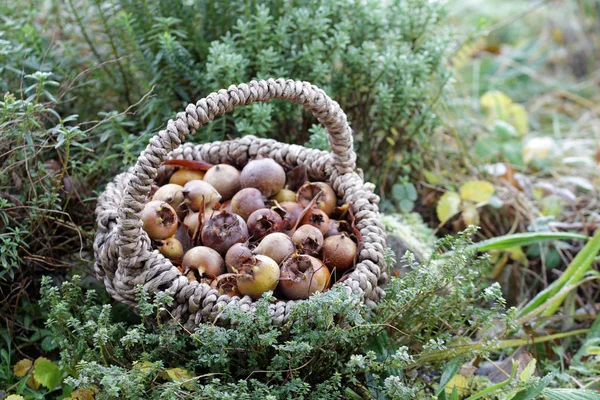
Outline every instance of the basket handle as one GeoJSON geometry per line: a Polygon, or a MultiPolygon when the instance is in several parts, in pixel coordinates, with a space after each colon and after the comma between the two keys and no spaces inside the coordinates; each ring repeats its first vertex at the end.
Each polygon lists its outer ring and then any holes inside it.
{"type": "Polygon", "coordinates": [[[356,158],[353,146],[352,132],[345,114],[337,102],[333,101],[324,91],[307,82],[281,79],[255,80],[247,84],[234,85],[210,94],[195,104],[189,104],[184,112],[177,113],[175,120],[169,120],[166,128],[150,139],[149,144],[139,157],[127,184],[118,214],[119,265],[134,267],[142,262],[150,241],[142,230],[142,224],[139,215],[143,208],[152,183],[156,177],[158,168],[172,150],[180,146],[187,136],[222,114],[232,111],[235,107],[274,99],[287,100],[301,105],[312,112],[317,119],[327,130],[329,145],[331,149],[331,164],[340,175],[354,171],[356,158]],[[147,246],[141,245],[145,240],[147,246]]]}

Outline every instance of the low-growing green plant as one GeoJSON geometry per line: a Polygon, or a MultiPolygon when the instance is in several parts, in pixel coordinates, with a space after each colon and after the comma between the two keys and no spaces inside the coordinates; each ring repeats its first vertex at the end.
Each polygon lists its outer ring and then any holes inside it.
{"type": "Polygon", "coordinates": [[[173,396],[203,398],[351,398],[425,398],[438,391],[438,384],[417,379],[423,374],[436,374],[435,370],[452,359],[484,354],[494,348],[495,341],[476,343],[481,335],[500,321],[508,325],[513,311],[506,313],[500,291],[486,287],[482,279],[488,268],[486,258],[475,258],[473,251],[467,249],[470,231],[455,238],[443,239],[437,249],[453,250],[452,256],[443,260],[437,255],[417,266],[402,279],[392,279],[385,297],[375,308],[369,309],[355,296],[338,287],[299,303],[293,309],[289,321],[280,326],[274,324],[269,314],[270,295],[261,299],[254,315],[232,308],[224,309],[234,328],[216,326],[208,321],[193,332],[186,331],[181,322],[167,316],[171,299],[165,291],[152,298],[143,291],[139,291],[139,323],[122,322],[111,305],[100,303],[94,290],[83,291],[79,277],[63,283],[61,290],[45,278],[42,287],[42,305],[49,311],[47,325],[60,353],[61,385],[56,386],[53,393],[68,393],[75,389],[99,391],[95,398],[163,398],[173,396]]]}

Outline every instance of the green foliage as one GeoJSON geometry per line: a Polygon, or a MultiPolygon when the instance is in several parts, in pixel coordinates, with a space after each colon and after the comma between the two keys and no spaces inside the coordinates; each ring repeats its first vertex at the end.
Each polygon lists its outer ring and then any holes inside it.
{"type": "MultiPolygon", "coordinates": [[[[99,398],[159,398],[194,395],[203,398],[340,398],[354,394],[360,398],[426,396],[435,389],[416,378],[422,372],[441,365],[456,355],[450,348],[453,343],[464,342],[491,327],[494,320],[505,318],[502,296],[483,288],[481,277],[487,272],[487,260],[474,258],[472,252],[467,250],[469,231],[457,239],[447,238],[440,242],[440,249],[454,249],[454,257],[443,264],[437,256],[413,269],[403,280],[393,278],[384,300],[373,309],[366,308],[357,297],[338,287],[299,303],[292,310],[289,321],[280,326],[273,324],[267,307],[274,298],[267,296],[261,299],[254,315],[232,308],[223,310],[236,328],[204,324],[193,332],[186,331],[178,320],[158,318],[157,311],[168,309],[171,300],[168,294],[157,295],[152,299],[143,291],[138,295],[140,319],[134,323],[122,321],[111,305],[100,303],[94,290],[83,291],[79,277],[63,283],[61,290],[45,278],[42,287],[42,305],[49,311],[47,325],[60,351],[60,369],[68,374],[64,384],[74,388],[100,389],[99,398]],[[495,306],[487,310],[481,307],[482,301],[491,301],[495,306]]],[[[463,356],[481,354],[485,347],[466,352],[463,356]]]]}
{"type": "MultiPolygon", "coordinates": [[[[438,123],[434,110],[450,76],[445,60],[451,37],[442,23],[444,9],[439,3],[420,0],[397,0],[384,4],[376,0],[354,3],[343,1],[307,1],[271,0],[258,3],[239,0],[227,2],[201,1],[192,2],[151,0],[142,3],[129,0],[68,0],[65,8],[56,2],[45,4],[35,0],[30,3],[43,10],[38,16],[28,9],[25,15],[9,12],[6,23],[11,29],[8,35],[20,35],[19,27],[37,17],[45,27],[51,25],[63,36],[59,46],[50,49],[48,66],[65,81],[70,81],[83,71],[86,85],[70,87],[73,96],[79,96],[78,113],[85,118],[95,118],[98,111],[123,110],[142,99],[135,117],[137,131],[150,132],[161,126],[188,102],[193,102],[212,91],[254,79],[281,77],[310,81],[326,90],[346,110],[355,133],[359,162],[369,179],[390,189],[398,175],[413,172],[422,162],[420,153],[428,149],[428,138],[438,123]],[[87,65],[102,65],[84,72],[82,68],[87,65]]],[[[240,110],[203,130],[201,141],[222,139],[229,135],[252,134],[300,144],[309,140],[310,127],[317,121],[294,104],[274,102],[240,110]]],[[[41,55],[51,38],[40,26],[32,25],[38,46],[20,50],[27,55],[41,55]]],[[[7,65],[17,64],[16,57],[7,65]]]]}

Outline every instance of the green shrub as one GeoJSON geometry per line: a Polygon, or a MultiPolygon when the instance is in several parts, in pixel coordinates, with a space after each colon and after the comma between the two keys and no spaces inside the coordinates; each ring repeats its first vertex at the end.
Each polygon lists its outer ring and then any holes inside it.
{"type": "Polygon", "coordinates": [[[434,371],[451,359],[463,360],[486,351],[488,347],[452,349],[456,345],[482,334],[499,320],[507,322],[499,290],[485,290],[484,276],[489,267],[485,258],[476,258],[465,247],[469,243],[466,232],[457,239],[448,238],[439,243],[440,249],[454,251],[453,255],[444,260],[435,255],[425,263],[416,265],[403,279],[393,279],[383,301],[373,309],[368,309],[355,297],[337,288],[295,305],[289,321],[282,326],[274,326],[268,313],[269,296],[262,299],[255,314],[251,315],[233,309],[225,310],[237,326],[233,329],[206,324],[189,333],[177,320],[156,318],[157,311],[168,309],[169,296],[163,294],[152,299],[144,292],[139,293],[139,318],[137,322],[124,322],[122,312],[99,300],[94,290],[83,291],[79,277],[57,288],[47,278],[42,285],[42,304],[48,313],[47,326],[60,352],[59,367],[65,380],[53,393],[69,391],[75,388],[101,390],[96,398],[168,398],[173,396],[188,398],[298,398],[315,399],[338,398],[405,398],[410,394],[425,398],[436,392],[438,379],[427,382],[420,379],[423,374],[436,375],[434,371]],[[486,309],[481,306],[489,302],[495,306],[486,309]]]}
{"type": "MultiPolygon", "coordinates": [[[[363,2],[290,0],[247,1],[237,0],[227,2],[151,0],[143,2],[128,0],[68,0],[65,6],[52,2],[46,10],[39,1],[31,0],[32,4],[44,10],[35,16],[41,27],[32,23],[33,11],[26,21],[38,37],[38,47],[31,52],[43,53],[53,35],[60,34],[62,40],[50,47],[48,67],[68,83],[85,70],[85,83],[71,88],[78,98],[77,113],[89,119],[97,118],[97,111],[123,110],[142,99],[135,116],[136,130],[146,132],[158,129],[187,103],[195,101],[212,91],[253,79],[281,77],[310,81],[326,90],[348,113],[355,135],[360,165],[384,193],[397,181],[398,175],[413,172],[421,163],[421,153],[428,150],[428,139],[438,121],[433,109],[444,90],[451,72],[444,61],[451,37],[441,23],[445,11],[440,3],[423,0],[367,1],[363,2]]],[[[210,126],[197,141],[223,139],[227,135],[253,134],[301,144],[309,140],[309,130],[317,121],[292,104],[273,102],[244,108],[210,126]]]]}

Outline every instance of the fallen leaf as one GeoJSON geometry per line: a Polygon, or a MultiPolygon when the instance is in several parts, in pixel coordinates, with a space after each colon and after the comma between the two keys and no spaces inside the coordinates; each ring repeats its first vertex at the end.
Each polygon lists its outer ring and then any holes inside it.
{"type": "Polygon", "coordinates": [[[72,392],[70,396],[66,399],[64,400],[93,400],[95,399],[95,395],[93,391],[92,390],[79,388],[72,392]]]}
{"type": "Polygon", "coordinates": [[[427,183],[434,185],[439,184],[441,181],[441,177],[435,173],[430,171],[424,171],[424,176],[427,183]]]}
{"type": "Polygon", "coordinates": [[[462,185],[459,190],[461,198],[465,200],[470,200],[476,203],[485,202],[491,198],[495,191],[494,186],[490,183],[486,181],[480,180],[476,180],[474,181],[469,181],[462,185]]]}
{"type": "Polygon", "coordinates": [[[480,96],[480,104],[484,113],[491,117],[495,119],[499,118],[504,120],[508,114],[508,106],[512,103],[512,99],[502,92],[500,91],[489,91],[480,96]]]}
{"type": "Polygon", "coordinates": [[[460,209],[461,197],[460,195],[454,192],[445,192],[442,196],[438,202],[436,208],[436,212],[439,220],[442,224],[446,222],[455,215],[459,213],[460,209]]]}
{"type": "Polygon", "coordinates": [[[475,205],[469,202],[465,202],[461,215],[461,219],[462,218],[466,226],[472,225],[476,226],[479,225],[480,221],[479,213],[475,205]]]}
{"type": "Polygon", "coordinates": [[[520,104],[514,104],[514,103],[509,106],[509,121],[516,129],[521,136],[527,135],[528,130],[528,114],[524,106],[520,104]]]}
{"type": "Polygon", "coordinates": [[[451,378],[445,386],[445,390],[447,395],[451,395],[455,387],[457,392],[459,396],[463,396],[467,394],[468,384],[468,379],[464,376],[460,374],[456,374],[451,378]]]}
{"type": "Polygon", "coordinates": [[[29,371],[33,365],[32,361],[28,359],[24,359],[19,361],[14,365],[13,370],[14,374],[18,377],[22,377],[26,375],[29,371]]]}

